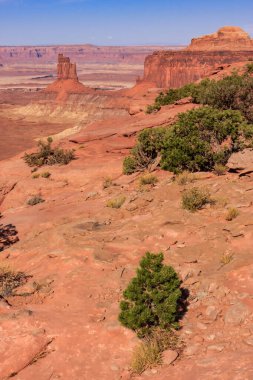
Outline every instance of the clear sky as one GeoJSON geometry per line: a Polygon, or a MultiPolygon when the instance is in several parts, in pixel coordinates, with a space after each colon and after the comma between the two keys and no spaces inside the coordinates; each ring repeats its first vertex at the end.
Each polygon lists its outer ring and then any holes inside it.
{"type": "Polygon", "coordinates": [[[0,45],[59,44],[86,43],[107,45],[130,44],[186,44],[193,37],[216,31],[220,26],[229,25],[241,26],[253,36],[253,0],[134,0],[0,0],[0,45]]]}

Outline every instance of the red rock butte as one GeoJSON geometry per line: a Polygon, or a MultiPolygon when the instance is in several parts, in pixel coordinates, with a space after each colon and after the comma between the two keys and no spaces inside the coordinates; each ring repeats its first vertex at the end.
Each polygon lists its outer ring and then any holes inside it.
{"type": "Polygon", "coordinates": [[[141,82],[151,83],[154,87],[167,88],[177,88],[189,83],[194,82],[207,76],[213,71],[219,68],[219,70],[228,65],[239,62],[245,62],[253,59],[253,39],[242,29],[238,27],[227,26],[220,29],[216,33],[193,39],[190,44],[186,49],[178,51],[157,51],[147,57],[145,61],[144,70],[144,76],[141,82]]]}
{"type": "Polygon", "coordinates": [[[249,50],[253,50],[253,40],[243,29],[239,27],[226,26],[221,28],[215,33],[201,37],[192,39],[191,43],[186,50],[192,51],[196,50],[213,51],[221,50],[224,51],[229,51],[231,50],[236,51],[249,50]]]}
{"type": "Polygon", "coordinates": [[[68,94],[73,93],[85,93],[89,91],[89,89],[79,82],[77,74],[76,63],[71,63],[70,58],[66,57],[62,54],[58,54],[57,75],[57,80],[45,88],[45,92],[54,92],[58,94],[58,100],[65,99],[68,94]]]}

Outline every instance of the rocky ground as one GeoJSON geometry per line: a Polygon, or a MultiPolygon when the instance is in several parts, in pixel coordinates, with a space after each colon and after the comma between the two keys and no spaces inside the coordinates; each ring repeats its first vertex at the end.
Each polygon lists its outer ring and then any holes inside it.
{"type": "MultiPolygon", "coordinates": [[[[139,175],[122,176],[122,160],[133,146],[138,130],[171,123],[178,113],[196,107],[190,103],[164,107],[158,114],[146,115],[132,110],[131,114],[104,119],[87,125],[77,134],[59,141],[62,147],[75,149],[76,159],[66,166],[42,167],[37,173],[50,171],[50,178],[33,178],[33,173],[21,158],[23,154],[0,162],[0,194],[1,228],[11,225],[16,229],[19,240],[0,253],[1,265],[31,276],[12,296],[0,298],[1,360],[0,379],[15,378],[19,380],[91,379],[116,380],[130,378],[129,365],[133,349],[138,342],[135,334],[121,326],[118,321],[119,303],[123,290],[134,275],[140,259],[147,250],[164,253],[166,263],[172,264],[181,276],[183,287],[189,291],[188,309],[181,322],[180,337],[185,345],[181,355],[171,364],[171,352],[166,352],[163,366],[148,370],[137,379],[149,378],[156,380],[236,379],[249,380],[253,378],[252,354],[253,350],[253,265],[252,261],[253,221],[253,188],[251,171],[244,175],[229,173],[220,177],[209,173],[197,173],[194,182],[183,186],[174,181],[171,173],[158,170],[154,173],[160,181],[154,186],[139,186],[139,175]],[[182,191],[193,186],[208,188],[216,203],[193,214],[181,208],[182,191]],[[124,195],[126,201],[120,209],[108,208],[107,201],[124,195]],[[240,214],[232,222],[225,219],[228,207],[236,207],[240,214]],[[46,202],[31,206],[27,205],[27,200],[38,194],[46,202]],[[104,181],[109,177],[112,181],[109,187],[104,188],[104,181]]],[[[139,105],[149,101],[140,96],[139,105]]]]}

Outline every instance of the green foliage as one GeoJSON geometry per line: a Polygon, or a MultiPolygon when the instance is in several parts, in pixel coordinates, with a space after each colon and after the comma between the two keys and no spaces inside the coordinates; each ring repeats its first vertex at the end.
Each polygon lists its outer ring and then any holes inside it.
{"type": "Polygon", "coordinates": [[[161,92],[157,98],[156,99],[154,105],[149,105],[146,112],[150,114],[151,113],[156,112],[160,110],[162,106],[172,104],[181,99],[187,97],[191,97],[196,89],[197,85],[193,84],[189,84],[177,89],[170,89],[165,93],[161,92]]]}
{"type": "Polygon", "coordinates": [[[252,74],[253,72],[253,63],[248,63],[246,66],[246,70],[248,74],[252,74]]]}
{"type": "Polygon", "coordinates": [[[253,121],[253,79],[250,75],[253,71],[253,64],[249,63],[246,67],[246,71],[245,75],[240,75],[236,72],[218,81],[207,79],[202,80],[200,83],[189,84],[177,89],[171,89],[166,92],[168,93],[161,93],[156,99],[154,105],[148,106],[149,113],[159,110],[162,106],[170,104],[185,97],[192,97],[193,102],[199,104],[207,105],[224,110],[228,109],[235,110],[240,110],[245,117],[251,122],[253,121]]]}
{"type": "Polygon", "coordinates": [[[187,210],[191,212],[195,212],[198,210],[202,209],[204,205],[213,203],[213,201],[211,200],[209,192],[207,190],[198,188],[199,187],[192,187],[194,188],[185,191],[182,196],[182,207],[187,210]]]}
{"type": "Polygon", "coordinates": [[[158,327],[165,329],[172,327],[176,327],[179,315],[179,301],[181,297],[180,281],[177,274],[173,268],[163,264],[164,257],[162,253],[154,254],[147,252],[140,262],[140,268],[137,269],[137,275],[130,283],[123,294],[124,299],[120,304],[121,312],[119,316],[120,322],[125,326],[137,332],[138,336],[141,337],[150,334],[153,328],[158,327]]]}
{"type": "Polygon", "coordinates": [[[239,111],[229,110],[221,110],[206,106],[180,114],[176,123],[169,128],[146,129],[139,135],[137,144],[133,149],[130,156],[125,159],[123,169],[125,174],[130,174],[136,171],[140,171],[146,169],[160,154],[161,158],[160,164],[163,169],[178,173],[187,170],[191,172],[212,170],[216,164],[225,165],[231,154],[244,148],[252,145],[253,135],[253,126],[249,124],[239,111]]]}
{"type": "Polygon", "coordinates": [[[130,156],[125,157],[123,164],[123,173],[128,175],[133,173],[137,171],[143,171],[147,169],[155,160],[162,149],[164,142],[164,138],[166,131],[164,128],[156,128],[152,129],[146,129],[141,132],[138,137],[138,141],[136,145],[132,150],[130,156]]]}
{"type": "Polygon", "coordinates": [[[42,141],[39,141],[38,146],[39,150],[38,152],[29,154],[25,153],[24,160],[29,166],[34,167],[32,166],[40,167],[44,165],[54,165],[58,164],[65,165],[75,158],[73,150],[65,150],[58,147],[52,149],[52,138],[48,138],[46,143],[42,141]]]}
{"type": "Polygon", "coordinates": [[[233,151],[237,151],[240,147],[241,137],[243,133],[243,127],[246,122],[239,111],[232,111],[228,110],[224,111],[219,110],[208,107],[202,107],[179,115],[179,120],[168,132],[162,153],[162,168],[172,171],[176,173],[184,170],[195,171],[206,171],[211,170],[216,163],[225,164],[233,151]],[[226,140],[230,140],[228,144],[224,144],[226,140]]]}

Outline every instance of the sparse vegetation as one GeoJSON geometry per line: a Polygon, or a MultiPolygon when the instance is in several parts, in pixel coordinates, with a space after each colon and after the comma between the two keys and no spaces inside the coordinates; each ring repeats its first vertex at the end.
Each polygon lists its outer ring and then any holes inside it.
{"type": "Polygon", "coordinates": [[[41,203],[45,202],[45,200],[38,195],[37,195],[35,196],[34,196],[27,201],[27,203],[29,206],[33,206],[38,204],[41,203]]]}
{"type": "Polygon", "coordinates": [[[43,172],[42,174],[41,172],[41,177],[44,178],[48,179],[49,178],[51,177],[51,173],[49,172],[43,172]]]}
{"type": "Polygon", "coordinates": [[[221,266],[227,265],[233,260],[234,256],[233,254],[228,252],[229,253],[224,253],[221,258],[220,261],[220,263],[223,265],[221,266]]]}
{"type": "Polygon", "coordinates": [[[32,179],[38,179],[40,176],[40,174],[38,173],[34,174],[33,173],[32,179]]]}
{"type": "Polygon", "coordinates": [[[155,175],[151,174],[146,174],[142,176],[141,176],[140,180],[140,184],[141,186],[150,185],[154,185],[158,182],[158,178],[155,175]]]}
{"type": "Polygon", "coordinates": [[[235,219],[239,214],[239,212],[237,208],[229,208],[226,215],[226,219],[227,221],[231,221],[235,219]]]}
{"type": "Polygon", "coordinates": [[[209,192],[205,189],[201,189],[197,187],[194,187],[190,189],[185,191],[182,196],[182,207],[187,210],[191,212],[195,212],[198,210],[202,209],[206,204],[210,204],[214,202],[210,197],[210,196],[209,192]]]}
{"type": "Polygon", "coordinates": [[[110,188],[113,184],[113,180],[109,177],[108,177],[104,179],[103,185],[103,189],[105,189],[110,188]]]}
{"type": "Polygon", "coordinates": [[[120,196],[114,199],[109,200],[107,203],[107,207],[118,209],[121,208],[124,203],[126,199],[126,197],[124,196],[120,196]]]}
{"type": "Polygon", "coordinates": [[[189,84],[177,89],[169,89],[167,93],[163,93],[162,91],[156,99],[154,104],[147,107],[146,113],[150,114],[156,112],[160,110],[162,106],[172,104],[179,100],[183,98],[190,97],[194,94],[194,90],[195,92],[198,86],[199,85],[193,84],[189,84]]]}
{"type": "Polygon", "coordinates": [[[253,72],[253,63],[249,63],[246,65],[246,69],[248,74],[252,74],[253,72]]]}
{"type": "Polygon", "coordinates": [[[218,163],[217,162],[214,166],[214,173],[219,176],[224,175],[227,171],[228,170],[226,166],[218,163]]]}
{"type": "Polygon", "coordinates": [[[145,338],[143,340],[140,344],[136,346],[133,352],[131,363],[131,370],[133,374],[141,375],[146,369],[155,367],[162,364],[162,352],[168,349],[176,350],[180,349],[180,345],[179,340],[177,336],[173,331],[169,331],[157,329],[152,332],[152,334],[145,338]]]}
{"type": "Polygon", "coordinates": [[[166,93],[161,93],[156,99],[154,105],[149,106],[147,111],[151,113],[158,110],[165,105],[171,104],[180,99],[190,96],[194,103],[212,106],[212,107],[224,110],[239,110],[251,123],[253,120],[253,79],[250,74],[253,72],[253,66],[250,62],[246,67],[246,72],[244,75],[240,75],[236,72],[234,72],[230,75],[218,81],[207,79],[202,80],[200,83],[189,84],[178,89],[171,89],[166,93]]]}
{"type": "Polygon", "coordinates": [[[125,174],[130,174],[136,171],[140,171],[145,170],[161,155],[160,165],[163,169],[178,173],[187,170],[191,172],[213,170],[214,166],[219,164],[224,166],[232,153],[244,149],[242,148],[252,146],[253,126],[249,124],[239,111],[225,110],[221,110],[210,107],[202,107],[179,115],[178,121],[169,128],[164,128],[148,129],[141,132],[138,138],[138,141],[130,156],[125,158],[123,166],[123,170],[125,174]]]}
{"type": "Polygon", "coordinates": [[[25,284],[30,276],[27,275],[23,272],[15,272],[8,267],[1,265],[0,266],[0,297],[4,297],[3,298],[12,296],[15,289],[25,284]]]}
{"type": "Polygon", "coordinates": [[[40,167],[44,165],[54,165],[58,164],[61,165],[65,165],[75,158],[74,151],[72,150],[65,150],[58,147],[54,148],[52,146],[52,142],[53,142],[52,138],[48,138],[46,143],[39,141],[38,146],[39,150],[38,152],[29,154],[25,153],[24,160],[29,166],[34,167],[32,166],[40,167]]]}
{"type": "MultiPolygon", "coordinates": [[[[7,224],[7,225],[0,224],[0,252],[7,248],[18,241],[19,241],[18,234],[18,233],[15,226],[11,224],[7,224]]],[[[0,216],[1,218],[1,213],[0,216]]]]}
{"type": "Polygon", "coordinates": [[[163,264],[164,257],[162,253],[156,254],[147,252],[140,262],[140,266],[137,270],[137,275],[132,280],[126,289],[123,294],[123,300],[120,304],[121,312],[119,316],[119,320],[123,326],[127,327],[135,331],[140,338],[151,334],[154,328],[168,329],[178,326],[177,322],[179,317],[179,301],[182,295],[180,287],[181,283],[175,270],[171,267],[163,264]]]}
{"type": "Polygon", "coordinates": [[[187,171],[183,171],[183,172],[179,174],[175,177],[175,181],[178,185],[183,186],[188,185],[186,184],[192,183],[196,180],[196,176],[194,174],[187,171]]]}
{"type": "Polygon", "coordinates": [[[123,164],[123,170],[124,174],[131,174],[137,171],[146,171],[149,166],[153,164],[157,158],[163,147],[164,143],[164,137],[167,129],[161,128],[156,128],[154,129],[147,129],[141,132],[138,137],[138,141],[136,145],[132,150],[130,156],[125,157],[123,164]]]}

